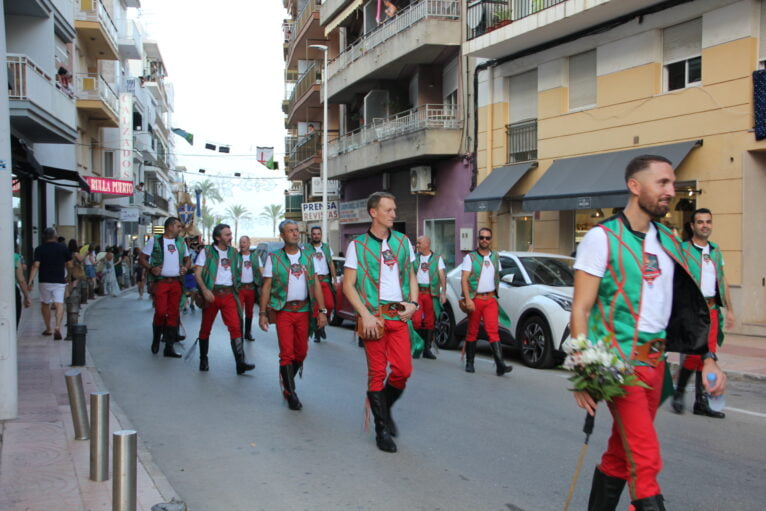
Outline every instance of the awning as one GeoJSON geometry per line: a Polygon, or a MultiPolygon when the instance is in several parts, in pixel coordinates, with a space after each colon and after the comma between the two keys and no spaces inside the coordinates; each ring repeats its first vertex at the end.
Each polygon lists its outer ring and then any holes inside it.
{"type": "Polygon", "coordinates": [[[68,186],[82,189],[86,192],[90,193],[90,187],[88,184],[77,171],[45,166],[43,168],[44,174],[40,179],[55,185],[68,186]],[[70,185],[66,185],[57,181],[68,181],[75,184],[70,185]]]}
{"type": "Polygon", "coordinates": [[[530,169],[537,166],[537,163],[524,163],[495,168],[464,200],[464,212],[498,211],[505,196],[511,189],[526,173],[530,169]]]}
{"type": "Polygon", "coordinates": [[[32,179],[36,179],[59,186],[65,186],[75,188],[82,188],[85,192],[90,192],[90,188],[87,182],[81,177],[77,171],[63,169],[41,165],[34,155],[34,151],[30,148],[24,140],[12,137],[12,149],[14,153],[12,156],[13,164],[13,173],[20,177],[23,176],[32,179]],[[58,181],[68,181],[72,184],[66,184],[58,181]]]}
{"type": "Polygon", "coordinates": [[[356,9],[362,5],[363,0],[353,0],[341,13],[334,17],[332,21],[325,26],[325,38],[336,28],[348,18],[356,9]]]}
{"type": "Polygon", "coordinates": [[[523,202],[523,210],[528,211],[554,211],[618,207],[625,206],[628,198],[624,177],[624,171],[630,160],[637,156],[648,154],[663,156],[672,162],[675,169],[681,164],[689,152],[695,147],[702,144],[701,139],[673,144],[638,148],[622,151],[555,160],[551,166],[526,195],[523,202]]]}

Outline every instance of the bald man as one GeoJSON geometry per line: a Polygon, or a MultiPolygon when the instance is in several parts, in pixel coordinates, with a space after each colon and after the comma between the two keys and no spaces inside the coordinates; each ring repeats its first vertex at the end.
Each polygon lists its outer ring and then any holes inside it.
{"type": "Polygon", "coordinates": [[[441,306],[446,302],[446,287],[445,264],[441,256],[431,251],[431,239],[426,236],[422,236],[417,239],[417,252],[415,266],[418,285],[418,296],[419,308],[413,316],[413,325],[425,342],[423,358],[430,359],[437,359],[431,349],[436,320],[441,312],[441,306]]]}
{"type": "Polygon", "coordinates": [[[240,261],[242,265],[241,270],[241,284],[239,288],[239,297],[245,318],[245,327],[244,338],[249,341],[254,341],[252,334],[253,310],[256,297],[256,287],[260,281],[259,262],[257,255],[250,250],[250,238],[247,236],[242,236],[239,241],[240,261]]]}

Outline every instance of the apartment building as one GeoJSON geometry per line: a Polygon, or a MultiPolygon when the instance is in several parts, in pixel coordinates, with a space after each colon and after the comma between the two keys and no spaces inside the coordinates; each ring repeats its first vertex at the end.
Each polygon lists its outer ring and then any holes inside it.
{"type": "Polygon", "coordinates": [[[754,133],[754,72],[762,67],[766,52],[766,2],[751,0],[642,1],[510,0],[475,0],[466,2],[464,55],[470,60],[470,81],[475,84],[476,148],[479,185],[466,200],[466,207],[479,212],[479,223],[494,227],[496,247],[570,254],[589,227],[619,211],[626,203],[623,175],[626,162],[639,153],[662,154],[674,162],[677,177],[676,198],[663,223],[680,231],[695,207],[709,207],[715,214],[714,240],[722,246],[738,322],[735,331],[766,336],[766,271],[759,259],[763,251],[766,180],[766,143],[756,141],[754,133]]]}

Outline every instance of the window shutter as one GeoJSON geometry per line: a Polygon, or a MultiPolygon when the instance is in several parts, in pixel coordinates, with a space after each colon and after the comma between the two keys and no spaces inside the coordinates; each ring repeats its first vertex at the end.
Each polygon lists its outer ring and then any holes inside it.
{"type": "Polygon", "coordinates": [[[509,120],[511,124],[528,119],[536,119],[538,115],[537,110],[537,69],[529,72],[514,76],[509,79],[509,120]]]}
{"type": "Polygon", "coordinates": [[[443,68],[442,89],[444,99],[457,90],[458,86],[458,57],[456,57],[443,68]]]}
{"type": "Polygon", "coordinates": [[[663,60],[665,64],[671,63],[701,55],[702,27],[702,19],[698,18],[687,22],[669,27],[664,29],[663,34],[663,60]]]}
{"type": "Polygon", "coordinates": [[[572,109],[595,104],[597,99],[596,94],[597,87],[596,78],[597,69],[596,50],[587,52],[570,57],[569,62],[569,108],[572,109]]]}
{"type": "Polygon", "coordinates": [[[766,60],[766,0],[762,0],[761,3],[760,21],[759,44],[759,60],[766,60]]]}

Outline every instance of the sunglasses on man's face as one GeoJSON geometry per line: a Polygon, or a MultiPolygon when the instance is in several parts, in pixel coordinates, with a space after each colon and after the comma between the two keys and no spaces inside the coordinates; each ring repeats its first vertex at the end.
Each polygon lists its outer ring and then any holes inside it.
{"type": "Polygon", "coordinates": [[[493,238],[490,236],[479,236],[478,239],[481,240],[490,240],[493,238]]]}

